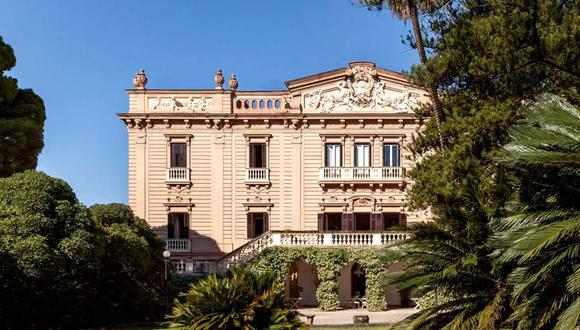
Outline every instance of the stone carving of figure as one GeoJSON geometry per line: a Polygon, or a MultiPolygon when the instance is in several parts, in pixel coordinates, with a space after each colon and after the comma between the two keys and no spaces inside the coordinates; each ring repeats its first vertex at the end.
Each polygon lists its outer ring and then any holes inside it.
{"type": "Polygon", "coordinates": [[[397,112],[407,112],[411,107],[411,109],[417,106],[418,102],[417,99],[417,95],[413,94],[408,88],[405,88],[400,96],[395,99],[393,103],[393,107],[396,111],[397,112]]]}
{"type": "Polygon", "coordinates": [[[375,95],[373,99],[373,103],[372,106],[379,106],[383,107],[388,106],[392,107],[393,98],[389,95],[385,89],[385,83],[380,81],[375,83],[375,95]]]}
{"type": "Polygon", "coordinates": [[[310,93],[309,97],[307,99],[306,103],[307,107],[315,109],[319,107],[320,105],[321,98],[322,94],[322,90],[320,89],[318,89],[310,93]]]}

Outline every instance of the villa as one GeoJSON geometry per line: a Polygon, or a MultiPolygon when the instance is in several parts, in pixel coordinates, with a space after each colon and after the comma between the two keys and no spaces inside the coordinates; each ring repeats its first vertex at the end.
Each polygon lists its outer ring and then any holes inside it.
{"type": "MultiPolygon", "coordinates": [[[[376,67],[372,62],[352,62],[347,67],[288,81],[284,91],[240,91],[235,75],[230,75],[227,88],[221,69],[216,72],[213,88],[200,90],[146,89],[147,77],[141,70],[133,81],[135,89],[129,89],[129,111],[118,115],[128,127],[129,158],[129,203],[137,216],[144,218],[165,242],[178,272],[205,273],[240,265],[257,257],[264,249],[273,246],[363,249],[373,249],[406,239],[405,227],[412,223],[429,220],[429,211],[412,212],[406,207],[405,194],[410,184],[404,173],[415,164],[404,147],[423,123],[413,115],[412,108],[428,100],[426,92],[411,85],[402,74],[376,67]]],[[[316,305],[316,267],[303,261],[293,262],[287,281],[287,293],[290,298],[299,298],[304,305],[316,305]]],[[[365,268],[355,262],[346,264],[337,279],[341,304],[346,305],[351,297],[365,293],[365,268]]],[[[391,288],[385,291],[389,305],[402,304],[398,293],[391,288]]]]}

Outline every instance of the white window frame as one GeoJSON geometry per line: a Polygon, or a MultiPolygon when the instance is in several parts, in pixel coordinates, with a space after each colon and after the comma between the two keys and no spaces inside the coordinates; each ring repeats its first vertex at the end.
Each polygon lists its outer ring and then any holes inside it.
{"type": "Polygon", "coordinates": [[[383,166],[386,167],[400,167],[400,145],[397,143],[389,143],[387,142],[383,144],[383,166]],[[396,165],[393,164],[393,151],[394,147],[396,147],[397,153],[396,161],[396,165]],[[387,146],[390,152],[387,154],[385,151],[387,146]]]}

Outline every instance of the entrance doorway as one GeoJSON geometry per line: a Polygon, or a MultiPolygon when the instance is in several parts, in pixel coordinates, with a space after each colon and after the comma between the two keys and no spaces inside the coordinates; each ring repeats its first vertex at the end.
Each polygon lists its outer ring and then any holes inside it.
{"type": "Polygon", "coordinates": [[[366,273],[359,263],[354,263],[351,269],[351,297],[364,297],[366,292],[366,273]]]}
{"type": "Polygon", "coordinates": [[[370,221],[370,213],[356,213],[354,214],[355,222],[355,231],[369,231],[371,230],[370,221]]]}
{"type": "Polygon", "coordinates": [[[247,213],[247,236],[249,239],[254,238],[262,234],[268,230],[268,213],[247,213]]]}

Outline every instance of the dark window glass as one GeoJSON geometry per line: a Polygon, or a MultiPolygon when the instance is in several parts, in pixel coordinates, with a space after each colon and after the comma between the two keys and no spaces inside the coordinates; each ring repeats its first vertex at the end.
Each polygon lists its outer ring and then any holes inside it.
{"type": "Polygon", "coordinates": [[[186,143],[171,143],[170,146],[170,155],[171,153],[170,165],[172,168],[175,167],[187,167],[187,157],[186,159],[187,151],[187,147],[186,143]]]}
{"type": "Polygon", "coordinates": [[[355,230],[358,231],[370,231],[370,213],[355,213],[355,230]]]}
{"type": "Polygon", "coordinates": [[[248,213],[247,218],[248,223],[247,238],[254,238],[262,234],[268,230],[268,213],[248,213]]]}
{"type": "Polygon", "coordinates": [[[384,228],[387,229],[392,227],[399,226],[399,222],[400,218],[399,213],[383,213],[384,228]]]}
{"type": "Polygon", "coordinates": [[[170,213],[168,216],[167,237],[170,239],[185,239],[189,238],[189,219],[187,213],[170,213]]]}
{"type": "Polygon", "coordinates": [[[325,214],[326,218],[326,230],[333,231],[338,231],[342,230],[342,213],[327,213],[325,214]]]}
{"type": "Polygon", "coordinates": [[[266,144],[264,143],[250,143],[249,148],[250,148],[249,153],[250,151],[250,162],[249,167],[252,168],[265,168],[267,167],[266,162],[266,144]]]}
{"type": "Polygon", "coordinates": [[[383,162],[383,166],[386,167],[398,167],[399,165],[399,145],[397,144],[384,144],[383,162]]]}

